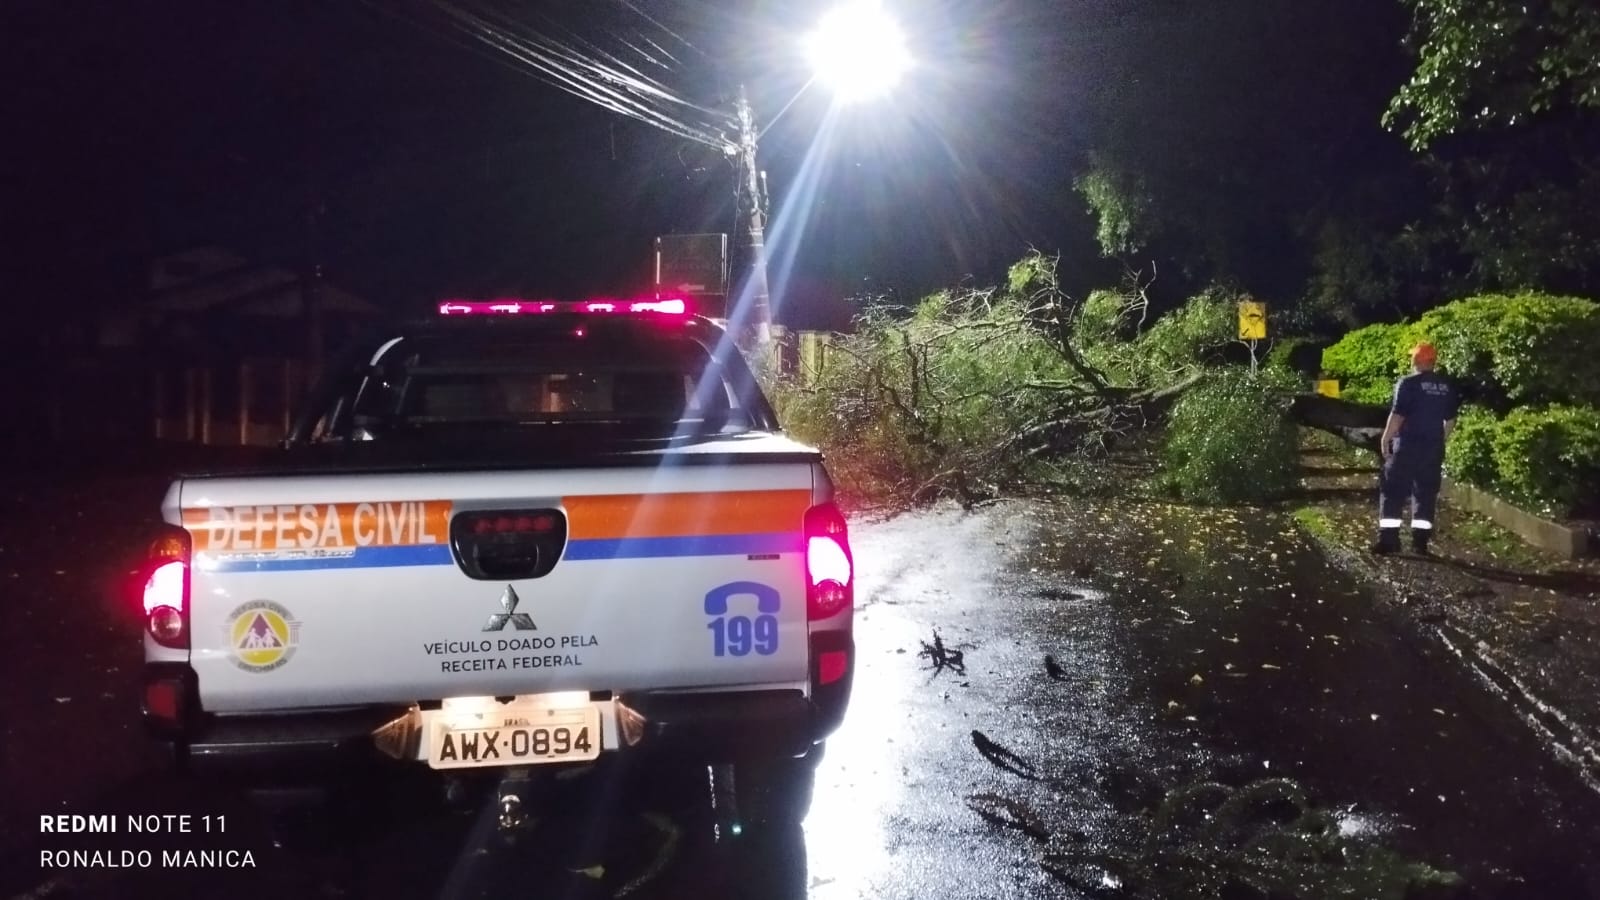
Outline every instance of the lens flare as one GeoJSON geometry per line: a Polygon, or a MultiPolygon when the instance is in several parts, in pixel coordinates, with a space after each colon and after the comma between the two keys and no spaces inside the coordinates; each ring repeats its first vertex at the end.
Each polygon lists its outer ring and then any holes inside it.
{"type": "Polygon", "coordinates": [[[854,0],[830,11],[804,41],[804,51],[820,82],[831,90],[839,101],[848,103],[867,100],[883,95],[895,86],[913,62],[900,27],[880,4],[871,0],[854,0]]]}

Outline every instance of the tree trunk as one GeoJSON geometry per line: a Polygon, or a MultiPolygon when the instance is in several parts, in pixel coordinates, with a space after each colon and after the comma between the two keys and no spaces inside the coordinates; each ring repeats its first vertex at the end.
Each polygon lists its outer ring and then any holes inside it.
{"type": "Polygon", "coordinates": [[[1386,406],[1353,403],[1317,394],[1298,394],[1292,399],[1291,416],[1299,424],[1328,432],[1355,446],[1376,452],[1388,415],[1386,406]]]}

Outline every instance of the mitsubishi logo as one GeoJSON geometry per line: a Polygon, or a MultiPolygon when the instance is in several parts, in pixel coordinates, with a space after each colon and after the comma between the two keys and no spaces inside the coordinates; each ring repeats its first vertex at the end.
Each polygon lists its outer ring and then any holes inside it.
{"type": "Polygon", "coordinates": [[[509,622],[515,630],[537,630],[537,626],[528,614],[515,611],[520,599],[512,586],[508,584],[499,600],[503,611],[489,616],[482,630],[486,632],[502,631],[509,622]]]}

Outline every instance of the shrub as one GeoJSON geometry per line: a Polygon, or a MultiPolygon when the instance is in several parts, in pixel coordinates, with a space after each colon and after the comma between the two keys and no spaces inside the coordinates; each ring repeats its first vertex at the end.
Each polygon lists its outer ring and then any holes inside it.
{"type": "Polygon", "coordinates": [[[1552,406],[1538,409],[1525,408],[1513,411],[1499,423],[1493,438],[1493,453],[1499,487],[1514,499],[1532,502],[1548,513],[1567,515],[1579,507],[1591,505],[1600,491],[1600,411],[1593,407],[1552,406]]]}
{"type": "Polygon", "coordinates": [[[1298,481],[1297,432],[1287,414],[1283,379],[1264,372],[1253,376],[1245,370],[1228,370],[1214,379],[1187,392],[1173,408],[1164,449],[1164,482],[1179,496],[1188,501],[1213,504],[1260,501],[1280,497],[1294,489],[1298,481]]]}
{"type": "Polygon", "coordinates": [[[1499,427],[1499,420],[1488,410],[1474,405],[1462,408],[1454,431],[1447,444],[1445,470],[1450,477],[1471,484],[1486,488],[1496,488],[1498,478],[1493,448],[1495,435],[1499,427]]]}
{"type": "Polygon", "coordinates": [[[1539,405],[1553,403],[1600,404],[1600,308],[1599,304],[1579,298],[1527,293],[1515,295],[1486,295],[1460,300],[1429,311],[1410,327],[1396,346],[1394,365],[1404,369],[1410,347],[1423,340],[1433,343],[1439,351],[1439,368],[1459,380],[1465,395],[1489,407],[1505,411],[1514,405],[1539,405]]]}
{"type": "Polygon", "coordinates": [[[1402,362],[1399,350],[1406,338],[1407,325],[1378,323],[1366,326],[1349,333],[1322,352],[1322,370],[1341,382],[1341,397],[1359,403],[1387,404],[1391,397],[1395,379],[1405,370],[1407,364],[1402,362]]]}

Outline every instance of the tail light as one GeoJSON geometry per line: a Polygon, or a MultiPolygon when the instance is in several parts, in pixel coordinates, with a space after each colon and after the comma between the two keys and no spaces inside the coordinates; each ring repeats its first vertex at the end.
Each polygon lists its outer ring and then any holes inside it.
{"type": "Polygon", "coordinates": [[[189,649],[190,539],[188,533],[181,528],[169,527],[150,546],[147,563],[148,576],[143,589],[143,603],[147,633],[161,646],[176,649],[189,649]]]}
{"type": "Polygon", "coordinates": [[[449,533],[453,552],[462,571],[473,579],[503,581],[542,577],[552,571],[566,546],[567,524],[564,514],[558,509],[510,509],[467,512],[459,514],[452,520],[449,533]]]}
{"type": "Polygon", "coordinates": [[[853,602],[853,564],[848,541],[847,527],[844,517],[835,505],[829,503],[810,507],[804,516],[804,533],[806,541],[806,562],[808,581],[808,618],[812,620],[826,619],[850,607],[853,602]]]}
{"type": "Polygon", "coordinates": [[[156,734],[164,738],[178,737],[199,710],[197,703],[198,694],[196,676],[187,663],[157,663],[146,664],[143,676],[143,687],[141,703],[145,724],[156,734]]]}

